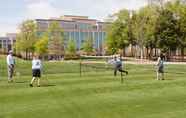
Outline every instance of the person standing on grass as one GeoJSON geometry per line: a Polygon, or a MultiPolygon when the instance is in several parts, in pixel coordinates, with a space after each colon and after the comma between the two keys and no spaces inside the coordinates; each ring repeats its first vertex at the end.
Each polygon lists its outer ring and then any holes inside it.
{"type": "Polygon", "coordinates": [[[11,50],[10,49],[8,56],[7,57],[7,61],[8,75],[8,82],[13,82],[13,76],[15,65],[15,63],[13,55],[13,51],[11,50]]]}
{"type": "Polygon", "coordinates": [[[128,75],[128,71],[123,70],[122,67],[122,61],[120,56],[120,59],[115,56],[114,59],[110,60],[111,61],[107,62],[114,65],[114,76],[117,76],[117,71],[121,72],[122,74],[123,72],[126,73],[126,75],[128,75]]]}
{"type": "Polygon", "coordinates": [[[163,54],[159,54],[161,55],[158,57],[157,65],[156,63],[157,67],[157,80],[163,80],[164,80],[164,62],[165,58],[163,54]],[[160,75],[161,75],[161,79],[160,79],[160,75]]]}
{"type": "Polygon", "coordinates": [[[42,66],[41,61],[38,56],[34,56],[32,62],[32,75],[33,77],[30,83],[30,87],[33,87],[33,83],[37,78],[37,86],[40,87],[40,83],[41,73],[42,66]]]}

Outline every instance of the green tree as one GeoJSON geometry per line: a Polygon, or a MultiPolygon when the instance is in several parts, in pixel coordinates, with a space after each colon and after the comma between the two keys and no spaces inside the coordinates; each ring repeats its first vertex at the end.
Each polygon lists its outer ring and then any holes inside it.
{"type": "Polygon", "coordinates": [[[58,21],[54,21],[50,23],[49,26],[48,32],[49,36],[49,43],[48,48],[49,54],[57,57],[61,55],[64,55],[64,34],[63,30],[60,26],[60,25],[58,21]]]}
{"type": "Polygon", "coordinates": [[[16,40],[16,49],[17,51],[22,53],[23,52],[25,53],[26,57],[27,60],[29,55],[30,57],[31,52],[33,55],[34,51],[34,45],[36,42],[37,37],[36,34],[37,27],[36,23],[32,20],[28,20],[26,21],[25,21],[21,24],[19,30],[20,28],[20,34],[19,32],[16,40]]]}
{"type": "Polygon", "coordinates": [[[92,38],[88,38],[87,41],[86,39],[82,46],[82,50],[88,55],[92,54],[94,51],[94,46],[93,48],[94,43],[93,45],[93,39],[92,38]]]}
{"type": "Polygon", "coordinates": [[[119,50],[123,50],[124,55],[125,53],[125,49],[129,44],[129,27],[130,15],[129,11],[124,9],[125,10],[122,10],[118,13],[113,16],[114,20],[116,18],[113,23],[109,24],[107,28],[107,45],[109,50],[113,52],[113,48],[116,52],[119,50]]]}
{"type": "Polygon", "coordinates": [[[146,49],[146,56],[148,56],[148,58],[152,58],[153,54],[152,54],[153,52],[152,51],[155,47],[156,49],[156,42],[154,33],[157,19],[159,15],[158,11],[156,11],[160,8],[154,5],[150,5],[152,6],[147,6],[141,9],[138,14],[142,16],[144,19],[143,26],[142,24],[143,29],[141,30],[143,30],[142,41],[143,44],[146,49]]]}
{"type": "Polygon", "coordinates": [[[144,50],[145,38],[145,31],[146,23],[148,19],[149,18],[145,15],[145,11],[144,13],[142,8],[139,12],[134,12],[132,17],[133,21],[132,19],[133,23],[132,24],[132,29],[134,36],[136,40],[136,42],[139,48],[138,51],[138,55],[139,53],[141,58],[145,57],[144,56],[144,52],[143,54],[144,51],[143,48],[144,50]]]}
{"type": "Polygon", "coordinates": [[[71,56],[75,56],[76,54],[76,45],[75,41],[70,39],[68,42],[66,50],[66,54],[71,56]]]}
{"type": "Polygon", "coordinates": [[[181,50],[181,54],[182,58],[184,58],[186,43],[186,3],[184,3],[184,2],[180,0],[175,0],[177,1],[167,3],[166,8],[167,6],[167,10],[168,9],[174,13],[175,14],[173,14],[175,18],[177,21],[177,26],[175,27],[178,27],[177,34],[178,32],[178,38],[179,46],[178,46],[181,50]]]}
{"type": "Polygon", "coordinates": [[[165,9],[160,12],[160,15],[156,23],[155,35],[156,37],[158,47],[163,51],[168,52],[169,52],[169,56],[171,51],[175,51],[176,50],[178,45],[179,45],[178,38],[178,32],[179,30],[177,26],[177,21],[174,16],[173,12],[169,11],[171,10],[165,9]]]}
{"type": "Polygon", "coordinates": [[[39,55],[43,56],[48,53],[48,44],[49,38],[47,34],[42,35],[39,39],[38,37],[38,40],[35,44],[35,53],[39,54],[39,55]]]}

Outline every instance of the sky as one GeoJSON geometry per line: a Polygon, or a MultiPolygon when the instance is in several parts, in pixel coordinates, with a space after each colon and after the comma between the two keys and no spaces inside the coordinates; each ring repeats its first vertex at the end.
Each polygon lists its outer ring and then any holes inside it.
{"type": "Polygon", "coordinates": [[[4,36],[7,33],[13,33],[18,31],[18,27],[22,21],[29,19],[33,19],[44,18],[44,19],[54,17],[59,17],[63,15],[75,15],[88,16],[95,19],[102,20],[106,18],[110,15],[122,9],[128,9],[133,10],[138,9],[146,5],[146,0],[1,0],[0,3],[0,36],[4,36]]]}

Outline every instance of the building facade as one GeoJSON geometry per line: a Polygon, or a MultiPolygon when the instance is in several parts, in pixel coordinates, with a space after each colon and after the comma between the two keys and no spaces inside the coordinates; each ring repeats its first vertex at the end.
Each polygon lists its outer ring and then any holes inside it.
{"type": "MultiPolygon", "coordinates": [[[[99,21],[94,19],[90,19],[86,16],[78,16],[66,15],[59,18],[43,19],[37,19],[35,20],[37,24],[38,28],[38,35],[42,35],[42,33],[48,29],[49,25],[52,21],[58,21],[61,27],[64,31],[64,37],[65,43],[67,43],[70,39],[75,41],[76,42],[76,46],[78,51],[81,50],[83,42],[86,40],[91,38],[93,40],[94,48],[96,51],[102,53],[103,51],[106,35],[105,26],[106,28],[106,23],[102,22],[99,21]]],[[[65,44],[66,47],[67,44],[65,44]]]]}
{"type": "Polygon", "coordinates": [[[13,50],[13,45],[15,44],[16,40],[16,34],[14,33],[8,33],[8,35],[7,33],[5,37],[0,37],[0,51],[5,53],[9,51],[9,50],[13,50]]]}

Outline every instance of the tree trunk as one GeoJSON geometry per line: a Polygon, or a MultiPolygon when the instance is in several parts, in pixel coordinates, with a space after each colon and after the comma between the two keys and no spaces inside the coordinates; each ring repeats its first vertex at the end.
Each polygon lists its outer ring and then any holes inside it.
{"type": "Polygon", "coordinates": [[[131,47],[131,56],[134,57],[134,49],[132,44],[131,47]]]}
{"type": "Polygon", "coordinates": [[[150,48],[146,47],[146,59],[149,59],[150,55],[149,57],[149,49],[150,48]]]}
{"type": "Polygon", "coordinates": [[[26,49],[26,61],[28,58],[28,49],[26,49]]]}
{"type": "Polygon", "coordinates": [[[143,46],[140,46],[140,58],[143,59],[143,46]]]}
{"type": "Polygon", "coordinates": [[[155,48],[155,57],[157,57],[157,48],[155,48]]]}
{"type": "Polygon", "coordinates": [[[152,59],[153,52],[153,48],[151,46],[150,51],[149,55],[150,53],[150,59],[152,59]]]}
{"type": "Polygon", "coordinates": [[[181,61],[184,61],[184,55],[185,57],[184,49],[186,48],[182,47],[181,48],[181,61]]]}
{"type": "Polygon", "coordinates": [[[125,57],[126,56],[125,47],[123,49],[123,56],[125,57]]]}

